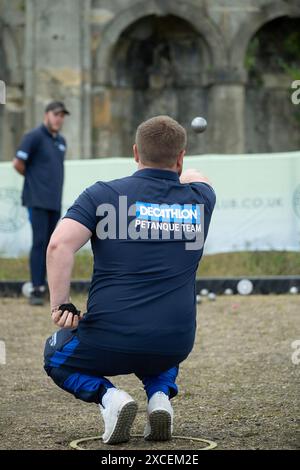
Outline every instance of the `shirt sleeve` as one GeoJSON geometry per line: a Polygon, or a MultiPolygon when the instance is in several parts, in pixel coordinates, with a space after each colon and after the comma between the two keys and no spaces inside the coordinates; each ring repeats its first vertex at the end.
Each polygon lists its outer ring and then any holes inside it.
{"type": "Polygon", "coordinates": [[[33,151],[36,144],[36,138],[30,133],[23,135],[23,137],[21,143],[18,148],[16,154],[16,158],[20,159],[24,161],[28,161],[33,151]]]}
{"type": "Polygon", "coordinates": [[[89,192],[89,187],[82,192],[72,205],[67,211],[63,218],[69,218],[74,220],[80,223],[89,229],[92,233],[95,231],[97,223],[97,218],[96,213],[97,207],[91,196],[89,192]]]}
{"type": "Polygon", "coordinates": [[[201,197],[205,200],[207,206],[210,213],[212,213],[214,209],[216,201],[216,194],[214,190],[208,183],[198,182],[193,182],[195,183],[190,183],[191,189],[201,197]]]}

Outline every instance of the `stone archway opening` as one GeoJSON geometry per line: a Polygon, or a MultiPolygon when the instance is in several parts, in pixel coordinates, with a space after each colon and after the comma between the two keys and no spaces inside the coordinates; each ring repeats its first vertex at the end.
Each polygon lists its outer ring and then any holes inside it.
{"type": "MultiPolygon", "coordinates": [[[[209,48],[204,38],[189,22],[173,15],[160,16],[148,15],[131,24],[123,31],[113,49],[110,58],[108,80],[104,90],[100,84],[94,83],[94,108],[98,110],[94,115],[94,155],[105,156],[113,155],[130,156],[136,128],[140,122],[155,115],[167,114],[178,120],[181,124],[188,128],[193,117],[197,115],[207,115],[207,101],[206,84],[211,65],[211,56],[209,48]]],[[[194,154],[204,151],[205,139],[190,132],[188,154],[194,154]]]]}
{"type": "Polygon", "coordinates": [[[300,145],[299,127],[300,123],[300,109],[292,103],[291,98],[292,91],[291,85],[293,81],[300,77],[300,18],[280,17],[269,22],[259,29],[249,42],[245,58],[245,66],[248,72],[248,79],[246,87],[246,151],[251,153],[260,152],[285,151],[298,150],[300,145]]]}

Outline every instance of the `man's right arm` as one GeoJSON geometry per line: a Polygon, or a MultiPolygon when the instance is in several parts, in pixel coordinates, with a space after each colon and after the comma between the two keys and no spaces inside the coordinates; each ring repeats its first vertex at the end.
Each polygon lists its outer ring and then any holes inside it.
{"type": "Polygon", "coordinates": [[[202,199],[203,197],[207,202],[207,206],[211,214],[215,206],[216,200],[216,195],[211,182],[208,178],[195,169],[189,169],[181,174],[180,179],[181,184],[190,184],[192,190],[200,194],[202,199]],[[204,183],[202,184],[196,184],[198,183],[204,183]]]}
{"type": "Polygon", "coordinates": [[[181,174],[180,178],[180,182],[183,184],[200,182],[210,184],[208,185],[212,186],[212,184],[208,178],[195,169],[188,169],[181,174]]]}

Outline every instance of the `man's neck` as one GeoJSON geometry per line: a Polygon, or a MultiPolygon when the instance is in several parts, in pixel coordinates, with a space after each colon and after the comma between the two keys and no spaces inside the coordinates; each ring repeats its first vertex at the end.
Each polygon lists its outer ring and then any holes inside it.
{"type": "Polygon", "coordinates": [[[49,132],[50,133],[51,133],[53,137],[56,137],[58,133],[58,132],[52,130],[46,122],[44,122],[45,127],[46,127],[49,132]]]}
{"type": "Polygon", "coordinates": [[[177,173],[177,169],[174,165],[174,167],[170,167],[166,168],[167,167],[150,166],[146,166],[139,162],[138,165],[138,170],[147,169],[152,169],[163,170],[172,171],[177,173]]]}

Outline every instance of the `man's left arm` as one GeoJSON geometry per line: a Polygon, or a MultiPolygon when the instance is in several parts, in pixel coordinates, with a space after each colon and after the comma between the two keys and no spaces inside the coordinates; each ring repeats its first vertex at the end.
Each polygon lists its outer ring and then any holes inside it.
{"type": "Polygon", "coordinates": [[[72,219],[64,218],[58,224],[51,237],[47,250],[47,275],[50,294],[50,298],[51,310],[55,309],[52,315],[52,319],[57,326],[64,328],[77,328],[79,319],[78,316],[66,311],[64,313],[56,307],[64,303],[69,303],[69,295],[72,270],[74,262],[74,254],[92,237],[92,232],[84,225],[72,219]]]}

